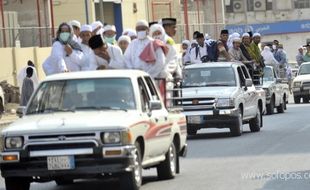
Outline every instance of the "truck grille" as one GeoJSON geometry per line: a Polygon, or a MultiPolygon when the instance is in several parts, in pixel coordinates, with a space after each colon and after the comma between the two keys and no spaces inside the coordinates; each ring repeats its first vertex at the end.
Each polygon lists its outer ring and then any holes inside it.
{"type": "Polygon", "coordinates": [[[29,145],[27,149],[29,150],[27,151],[33,151],[50,150],[55,150],[70,149],[87,148],[91,148],[96,147],[96,144],[91,142],[84,142],[82,143],[66,143],[52,144],[34,145],[29,145]]]}
{"type": "Polygon", "coordinates": [[[181,104],[183,106],[183,110],[185,111],[200,110],[210,110],[214,109],[215,99],[216,98],[185,98],[181,100],[179,100],[178,104],[181,104]]]}
{"type": "Polygon", "coordinates": [[[60,137],[63,138],[72,138],[89,137],[93,137],[97,134],[93,133],[79,133],[75,134],[60,134],[44,135],[37,135],[29,136],[28,139],[31,140],[40,140],[45,139],[43,140],[52,139],[50,140],[59,139],[60,137]]]}

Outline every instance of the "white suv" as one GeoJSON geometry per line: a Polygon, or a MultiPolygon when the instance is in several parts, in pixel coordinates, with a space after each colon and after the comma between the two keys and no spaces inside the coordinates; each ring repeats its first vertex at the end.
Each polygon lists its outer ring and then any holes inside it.
{"type": "Polygon", "coordinates": [[[307,103],[309,102],[310,94],[310,62],[304,62],[299,68],[297,75],[294,79],[293,81],[293,85],[292,89],[294,97],[294,102],[296,103],[300,103],[302,97],[303,99],[303,103],[307,103]]]}

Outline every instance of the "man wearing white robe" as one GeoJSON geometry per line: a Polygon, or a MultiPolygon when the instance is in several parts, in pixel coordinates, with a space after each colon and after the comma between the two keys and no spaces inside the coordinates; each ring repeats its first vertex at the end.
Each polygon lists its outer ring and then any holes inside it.
{"type": "Polygon", "coordinates": [[[117,69],[123,69],[125,68],[124,61],[121,49],[117,46],[109,44],[103,39],[102,35],[96,35],[92,37],[91,37],[89,41],[89,46],[92,48],[93,52],[91,59],[89,63],[89,70],[96,70],[100,65],[104,65],[108,67],[108,68],[117,69]]]}
{"type": "Polygon", "coordinates": [[[90,62],[95,62],[94,56],[94,52],[93,51],[89,46],[88,44],[89,40],[92,36],[92,27],[89,25],[83,25],[81,28],[80,35],[81,41],[80,45],[84,54],[83,58],[81,60],[81,71],[85,71],[90,70],[90,66],[92,63],[90,62]]]}
{"type": "Polygon", "coordinates": [[[141,20],[136,23],[137,39],[133,40],[129,45],[125,52],[124,56],[125,64],[126,68],[130,69],[134,69],[143,70],[148,73],[149,73],[152,78],[155,78],[159,76],[159,75],[165,67],[165,56],[163,51],[162,48],[157,48],[155,51],[155,62],[153,63],[148,63],[140,58],[141,53],[142,53],[147,46],[148,44],[154,42],[152,38],[148,36],[149,29],[148,24],[145,20],[141,20]]]}

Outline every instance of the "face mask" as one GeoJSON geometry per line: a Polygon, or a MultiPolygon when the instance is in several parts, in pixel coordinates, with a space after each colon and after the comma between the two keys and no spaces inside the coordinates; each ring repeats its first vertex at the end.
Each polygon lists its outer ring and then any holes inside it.
{"type": "Polygon", "coordinates": [[[68,42],[70,35],[70,33],[68,32],[64,32],[60,33],[60,37],[59,35],[60,40],[64,42],[64,43],[68,42]]]}
{"type": "Polygon", "coordinates": [[[145,31],[138,31],[137,34],[137,38],[140,40],[142,40],[146,38],[147,34],[147,32],[145,31]]]}
{"type": "Polygon", "coordinates": [[[162,40],[162,35],[156,35],[158,36],[153,36],[153,38],[158,40],[162,40]]]}
{"type": "Polygon", "coordinates": [[[114,44],[116,36],[115,35],[112,37],[105,37],[106,42],[110,44],[114,44]]]}

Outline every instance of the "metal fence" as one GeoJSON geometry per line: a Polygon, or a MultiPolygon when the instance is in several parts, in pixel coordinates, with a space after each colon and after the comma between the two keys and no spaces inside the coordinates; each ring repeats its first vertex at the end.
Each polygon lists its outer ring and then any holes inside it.
{"type": "Polygon", "coordinates": [[[0,28],[0,47],[36,47],[34,46],[41,47],[46,47],[51,46],[52,42],[52,29],[49,27],[17,27],[15,28],[0,28]]]}

